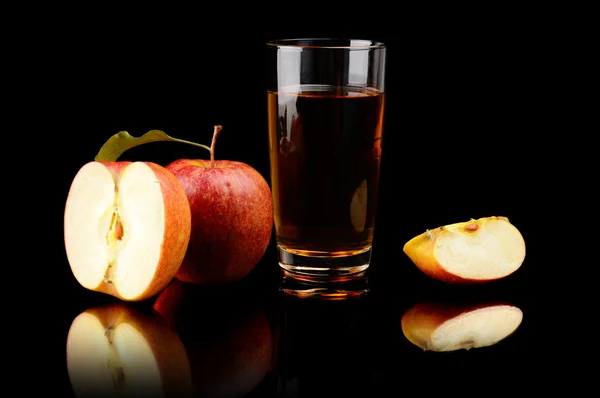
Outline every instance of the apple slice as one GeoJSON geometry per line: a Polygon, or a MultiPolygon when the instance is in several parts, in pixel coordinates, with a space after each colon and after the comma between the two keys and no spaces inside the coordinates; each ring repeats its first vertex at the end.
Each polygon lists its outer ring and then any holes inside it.
{"type": "Polygon", "coordinates": [[[403,334],[410,342],[426,351],[444,352],[483,347],[494,345],[515,332],[521,323],[524,315],[520,309],[512,305],[503,303],[456,305],[444,303],[421,302],[407,310],[402,316],[401,323],[403,334]]]}
{"type": "Polygon", "coordinates": [[[74,319],[68,332],[66,348],[67,370],[72,389],[76,396],[111,396],[120,397],[137,396],[152,397],[156,396],[191,397],[193,392],[189,365],[185,349],[177,334],[171,330],[160,316],[139,312],[124,303],[117,303],[93,308],[85,310],[74,319]]]}
{"type": "Polygon", "coordinates": [[[523,263],[526,251],[524,239],[519,230],[505,217],[498,217],[494,216],[442,226],[425,232],[411,239],[405,244],[403,249],[405,253],[419,269],[432,278],[449,283],[480,283],[499,279],[514,273],[523,263]]]}
{"type": "Polygon", "coordinates": [[[75,278],[85,288],[114,296],[126,301],[140,301],[153,296],[166,287],[173,278],[182,263],[190,237],[191,227],[190,206],[184,190],[172,173],[160,165],[149,162],[107,162],[93,161],[84,165],[73,179],[66,202],[64,218],[64,238],[67,257],[75,278]]]}

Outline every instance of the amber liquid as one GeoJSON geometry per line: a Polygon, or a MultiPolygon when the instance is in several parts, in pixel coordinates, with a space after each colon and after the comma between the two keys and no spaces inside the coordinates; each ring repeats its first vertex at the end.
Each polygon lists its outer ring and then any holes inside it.
{"type": "Polygon", "coordinates": [[[268,93],[269,136],[271,171],[271,181],[274,203],[274,217],[277,242],[279,246],[293,253],[308,255],[342,256],[361,252],[369,248],[372,243],[379,185],[383,115],[384,111],[384,94],[376,90],[352,87],[343,89],[310,85],[297,87],[284,91],[268,93]]]}

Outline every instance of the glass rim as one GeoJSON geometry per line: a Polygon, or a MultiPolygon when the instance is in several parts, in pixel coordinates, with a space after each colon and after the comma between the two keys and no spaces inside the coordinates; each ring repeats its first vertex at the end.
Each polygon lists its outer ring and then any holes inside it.
{"type": "Polygon", "coordinates": [[[305,38],[299,38],[277,39],[266,41],[267,46],[279,48],[302,49],[338,49],[359,50],[380,49],[384,49],[387,47],[385,43],[378,41],[363,39],[333,38],[314,38],[309,37],[305,38]],[[319,44],[319,42],[345,42],[349,44],[319,44]]]}

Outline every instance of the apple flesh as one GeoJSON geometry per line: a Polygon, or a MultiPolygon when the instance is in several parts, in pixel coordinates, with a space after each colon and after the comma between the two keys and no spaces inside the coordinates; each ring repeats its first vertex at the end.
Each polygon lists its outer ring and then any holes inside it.
{"type": "Polygon", "coordinates": [[[457,305],[446,303],[421,302],[409,309],[402,316],[401,323],[403,334],[410,342],[426,351],[444,352],[465,349],[485,347],[493,345],[513,334],[522,322],[523,314],[519,308],[506,303],[457,305]]]}
{"type": "Polygon", "coordinates": [[[240,398],[245,396],[256,389],[270,371],[273,339],[269,321],[260,302],[256,297],[256,292],[236,283],[225,286],[203,286],[174,280],[156,299],[153,305],[154,310],[163,316],[178,334],[186,348],[190,364],[192,379],[197,396],[240,398]]]}
{"type": "Polygon", "coordinates": [[[485,217],[479,219],[442,226],[425,232],[411,239],[404,246],[403,251],[421,271],[434,279],[449,283],[480,283],[504,278],[519,269],[525,259],[526,249],[523,237],[519,230],[505,217],[485,217]]]}
{"type": "Polygon", "coordinates": [[[165,288],[174,277],[184,257],[190,237],[191,225],[190,207],[185,192],[173,174],[162,166],[149,162],[107,162],[93,161],[84,165],[73,179],[66,202],[64,217],[64,239],[67,257],[75,279],[84,287],[90,290],[105,293],[126,301],[141,301],[153,296],[165,288]]]}
{"type": "Polygon", "coordinates": [[[108,397],[113,396],[118,397],[139,396],[192,397],[192,387],[190,370],[185,349],[177,334],[173,332],[160,316],[139,312],[124,303],[118,303],[87,309],[77,316],[73,321],[68,332],[66,348],[66,358],[68,374],[73,392],[77,397],[96,396],[108,397]]]}
{"type": "Polygon", "coordinates": [[[273,220],[273,206],[270,188],[261,174],[249,165],[242,162],[225,160],[207,160],[179,159],[166,166],[176,177],[185,190],[190,204],[192,223],[191,236],[186,255],[175,277],[181,281],[199,284],[217,284],[241,280],[251,272],[263,256],[271,240],[273,220]]]}

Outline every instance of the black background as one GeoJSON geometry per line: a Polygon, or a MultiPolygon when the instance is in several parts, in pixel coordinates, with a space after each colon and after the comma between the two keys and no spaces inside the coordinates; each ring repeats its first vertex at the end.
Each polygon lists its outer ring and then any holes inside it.
{"type": "MultiPolygon", "coordinates": [[[[40,110],[30,129],[43,125],[49,142],[37,145],[40,151],[54,153],[50,219],[45,223],[43,261],[39,261],[40,312],[51,319],[51,332],[42,337],[43,363],[57,375],[46,391],[72,395],[65,363],[66,336],[73,318],[87,308],[113,302],[111,298],[83,290],[73,278],[64,251],[61,220],[70,183],[81,165],[92,160],[105,141],[120,130],[139,136],[154,128],[178,138],[210,144],[214,124],[223,125],[215,157],[250,163],[269,181],[265,83],[264,44],[268,39],[298,37],[350,37],[384,41],[388,46],[385,123],[381,189],[368,298],[344,303],[299,303],[282,299],[277,291],[279,278],[273,242],[248,281],[267,314],[278,343],[277,362],[287,364],[266,378],[252,396],[364,396],[383,397],[388,390],[400,393],[416,388],[474,395],[485,385],[510,391],[518,385],[533,388],[538,380],[529,370],[539,365],[547,366],[551,357],[540,355],[534,329],[540,322],[533,291],[543,263],[535,220],[544,177],[535,158],[537,139],[531,139],[537,83],[536,43],[541,39],[528,20],[515,10],[500,17],[486,12],[474,18],[463,14],[401,16],[396,23],[342,24],[334,28],[293,29],[283,22],[262,23],[250,19],[243,23],[210,17],[169,21],[131,16],[106,20],[82,17],[54,27],[51,34],[39,37],[45,68],[38,68],[39,95],[34,99],[40,110]],[[449,287],[425,277],[400,251],[404,242],[428,228],[491,215],[506,216],[521,231],[527,244],[527,259],[521,268],[509,278],[480,287],[449,287]],[[409,306],[422,300],[477,302],[491,300],[508,300],[523,310],[525,318],[517,333],[496,346],[444,355],[423,352],[406,341],[400,329],[400,317],[409,306]],[[321,327],[329,345],[314,337],[303,342],[301,336],[321,327]],[[282,314],[288,317],[288,329],[282,334],[282,314]]],[[[150,160],[163,165],[178,158],[207,157],[205,150],[180,144],[159,143],[131,149],[121,159],[150,160]]]]}

